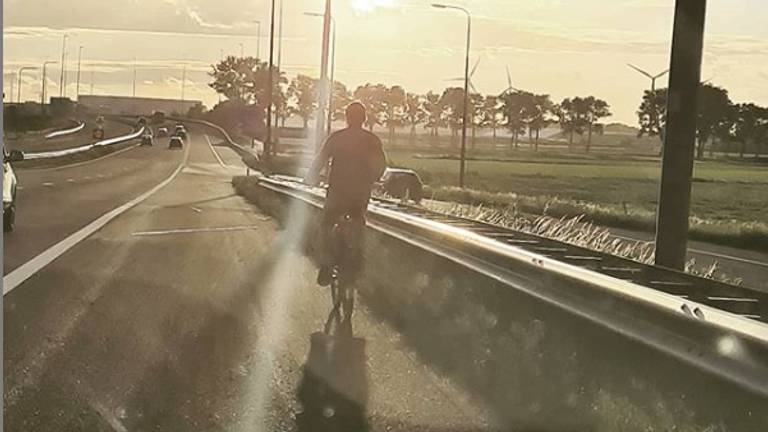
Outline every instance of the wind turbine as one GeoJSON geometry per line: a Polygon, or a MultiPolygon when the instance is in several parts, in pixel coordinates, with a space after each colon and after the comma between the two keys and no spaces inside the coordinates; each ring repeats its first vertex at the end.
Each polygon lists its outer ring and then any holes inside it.
{"type": "MultiPolygon", "coordinates": [[[[479,65],[481,58],[478,58],[469,75],[469,85],[473,93],[479,93],[474,86],[472,80],[472,78],[479,65]]],[[[464,77],[459,77],[457,78],[453,78],[445,80],[447,81],[464,81],[464,77]]]]}
{"type": "Polygon", "coordinates": [[[510,92],[511,91],[519,92],[523,91],[513,86],[512,83],[511,74],[508,66],[506,66],[507,79],[508,83],[508,84],[507,88],[500,93],[500,97],[510,92]]]}

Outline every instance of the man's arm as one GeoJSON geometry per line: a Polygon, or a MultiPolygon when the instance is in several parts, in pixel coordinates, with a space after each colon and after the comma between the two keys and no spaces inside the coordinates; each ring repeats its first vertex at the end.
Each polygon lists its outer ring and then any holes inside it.
{"type": "Polygon", "coordinates": [[[371,156],[370,164],[371,170],[373,177],[372,181],[375,182],[379,180],[382,176],[386,168],[386,156],[383,150],[383,146],[380,140],[377,137],[377,142],[376,149],[371,156]]]}
{"type": "Polygon", "coordinates": [[[322,147],[321,151],[316,155],[309,168],[303,181],[308,184],[315,185],[319,182],[319,176],[323,169],[327,167],[331,156],[331,142],[332,134],[326,140],[322,147]]]}

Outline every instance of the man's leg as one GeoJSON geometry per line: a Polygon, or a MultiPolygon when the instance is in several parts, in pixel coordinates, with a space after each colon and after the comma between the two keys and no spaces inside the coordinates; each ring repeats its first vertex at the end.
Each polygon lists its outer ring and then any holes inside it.
{"type": "Polygon", "coordinates": [[[318,262],[320,266],[317,279],[317,283],[322,286],[328,286],[331,282],[331,274],[333,262],[333,251],[332,244],[333,226],[343,214],[343,209],[341,200],[336,195],[329,191],[327,195],[320,226],[318,262]]]}

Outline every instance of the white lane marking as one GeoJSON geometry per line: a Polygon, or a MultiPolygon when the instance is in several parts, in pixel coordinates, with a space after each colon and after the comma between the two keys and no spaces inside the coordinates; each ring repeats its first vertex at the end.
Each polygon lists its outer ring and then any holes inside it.
{"type": "Polygon", "coordinates": [[[142,202],[167,185],[179,174],[187,162],[189,151],[185,150],[184,156],[181,162],[171,175],[159,184],[130,201],[108,212],[73,234],[23,264],[3,277],[3,297],[22,283],[54,260],[123,213],[142,202]]]}
{"type": "Polygon", "coordinates": [[[141,144],[137,144],[108,154],[97,158],[84,161],[76,163],[59,166],[55,167],[41,168],[37,168],[33,167],[29,168],[25,168],[25,170],[36,171],[54,171],[72,168],[93,163],[128,151],[136,148],[141,144]]]}
{"type": "Polygon", "coordinates": [[[197,213],[201,213],[202,211],[202,210],[196,207],[191,207],[191,209],[197,213]]]}
{"type": "Polygon", "coordinates": [[[98,174],[97,177],[97,178],[101,178],[99,179],[106,177],[102,174],[98,174]]]}
{"type": "MultiPolygon", "coordinates": [[[[747,264],[768,268],[768,263],[734,256],[723,254],[691,248],[687,249],[690,252],[714,257],[732,261],[741,262],[747,264]]],[[[654,241],[647,241],[625,236],[613,235],[615,237],[627,240],[642,242],[647,243],[654,244],[654,241]]]]}
{"type": "Polygon", "coordinates": [[[54,183],[50,182],[45,182],[41,184],[44,186],[49,187],[55,186],[54,185],[54,183]]]}
{"type": "Polygon", "coordinates": [[[74,179],[70,178],[66,180],[68,183],[74,183],[75,181],[74,179]]]}
{"type": "Polygon", "coordinates": [[[225,232],[249,230],[259,229],[257,225],[241,225],[243,226],[219,227],[207,227],[183,229],[174,229],[150,231],[141,231],[132,233],[132,236],[153,236],[179,234],[199,233],[214,232],[225,232]]]}
{"type": "Polygon", "coordinates": [[[84,178],[85,180],[89,180],[93,177],[89,176],[85,176],[84,178]]]}
{"type": "Polygon", "coordinates": [[[226,168],[227,166],[223,161],[216,151],[211,142],[207,134],[203,134],[204,137],[207,142],[209,147],[217,161],[222,167],[226,168]]]}

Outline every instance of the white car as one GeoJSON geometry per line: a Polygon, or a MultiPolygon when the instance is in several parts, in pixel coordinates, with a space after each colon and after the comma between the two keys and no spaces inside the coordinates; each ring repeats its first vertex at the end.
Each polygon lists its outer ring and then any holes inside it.
{"type": "Polygon", "coordinates": [[[3,166],[3,227],[5,232],[12,231],[15,225],[16,199],[17,179],[12,167],[11,162],[23,160],[24,156],[22,152],[18,150],[12,150],[9,154],[4,147],[3,152],[4,157],[3,166]]]}

